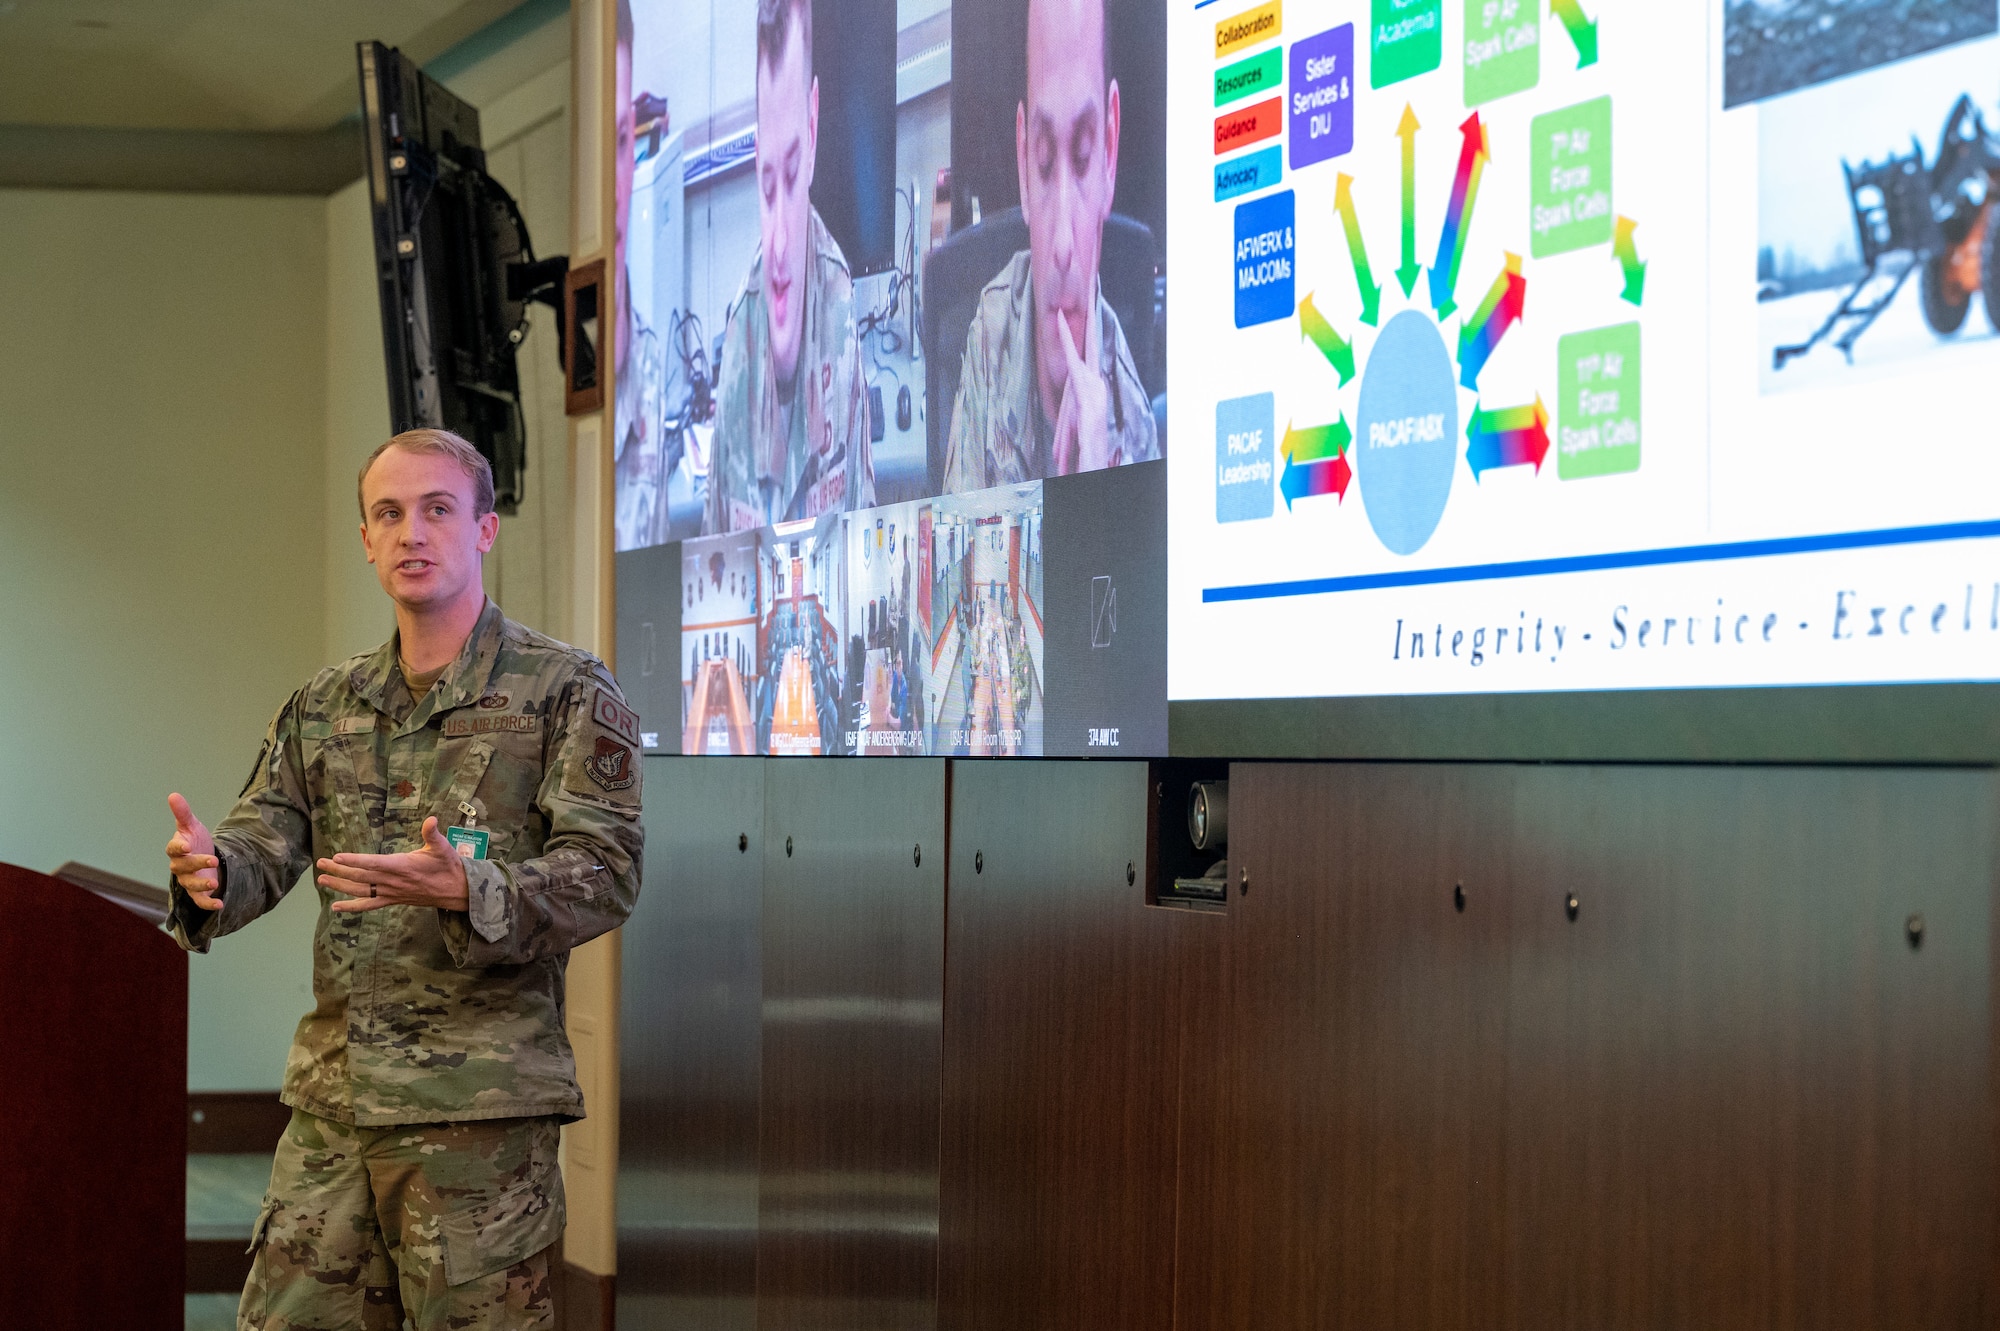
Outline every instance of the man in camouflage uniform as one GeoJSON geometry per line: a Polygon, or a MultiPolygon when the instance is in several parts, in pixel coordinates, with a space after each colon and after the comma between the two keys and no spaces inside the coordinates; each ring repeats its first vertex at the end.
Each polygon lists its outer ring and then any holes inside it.
{"type": "Polygon", "coordinates": [[[1099,274],[1103,231],[1115,194],[1121,107],[1119,86],[1107,76],[1104,0],[1031,0],[1028,13],[1026,98],[1016,109],[1017,170],[1029,245],[984,289],[967,336],[948,436],[944,488],[951,494],[1155,459],[1160,455],[1151,408],[1116,314],[1102,295],[1099,274]]]}
{"type": "Polygon", "coordinates": [[[281,1096],[294,1109],[252,1237],[253,1266],[239,1309],[238,1328],[551,1328],[549,1250],[564,1229],[564,1193],[556,1159],[559,1125],[585,1113],[563,1024],[565,967],[570,949],[622,923],[638,894],[642,846],[637,721],[601,661],[507,620],[481,590],[481,558],[498,536],[490,470],[470,444],[442,431],[419,430],[389,441],[362,470],[363,544],[397,610],[397,633],[379,650],[320,673],[280,708],[234,811],[210,834],[179,795],[169,797],[177,828],[166,848],[174,879],[167,930],[196,953],[272,909],[309,867],[317,869],[320,903],[314,943],[314,1008],[298,1024],[281,1096]]]}
{"type": "Polygon", "coordinates": [[[703,527],[710,535],[875,505],[868,399],[854,317],[852,280],[843,254],[809,200],[816,155],[818,83],[812,72],[812,0],[760,0],[757,29],[757,174],[761,245],[727,323],[718,374],[716,418],[703,527]]]}
{"type": "MultiPolygon", "coordinates": [[[[649,547],[672,540],[669,513],[670,460],[664,435],[666,364],[660,338],[633,305],[627,246],[636,161],[636,106],[632,91],[633,22],[629,0],[619,0],[616,9],[614,58],[616,133],[614,184],[614,231],[618,313],[614,341],[614,545],[620,551],[649,547]]],[[[665,123],[657,131],[664,137],[665,123]]]]}
{"type": "Polygon", "coordinates": [[[625,551],[663,544],[672,539],[669,510],[669,459],[664,427],[665,360],[659,339],[648,323],[625,301],[624,334],[620,340],[621,353],[629,344],[615,375],[614,437],[615,511],[615,549],[625,551]]]}

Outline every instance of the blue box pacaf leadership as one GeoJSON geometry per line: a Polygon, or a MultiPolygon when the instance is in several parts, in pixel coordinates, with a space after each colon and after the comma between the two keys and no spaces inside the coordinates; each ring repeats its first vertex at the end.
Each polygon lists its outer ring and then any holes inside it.
{"type": "Polygon", "coordinates": [[[1238,329],[1291,317],[1296,307],[1294,291],[1295,249],[1295,193],[1289,190],[1241,205],[1236,209],[1234,259],[1235,285],[1235,323],[1238,329]]]}
{"type": "Polygon", "coordinates": [[[1267,518],[1274,513],[1275,437],[1275,395],[1268,392],[1220,402],[1216,414],[1216,519],[1218,524],[1267,518]]]}

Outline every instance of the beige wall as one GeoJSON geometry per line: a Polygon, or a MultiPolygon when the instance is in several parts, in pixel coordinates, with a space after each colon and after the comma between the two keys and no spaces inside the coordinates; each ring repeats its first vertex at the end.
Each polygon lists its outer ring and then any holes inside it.
{"type": "MultiPolygon", "coordinates": [[[[354,487],[359,467],[390,432],[367,184],[359,179],[325,201],[327,335],[325,361],[326,658],[330,661],[377,647],[393,628],[393,615],[360,551],[354,487]]],[[[503,519],[500,540],[487,564],[487,589],[513,618],[559,638],[569,639],[569,482],[561,374],[553,311],[537,305],[518,360],[529,436],[529,463],[521,512],[503,519]]],[[[481,106],[490,172],[516,197],[541,257],[566,252],[569,185],[567,61],[561,63],[481,106]]]]}
{"type": "MultiPolygon", "coordinates": [[[[0,613],[0,859],[47,871],[72,858],[151,882],[160,880],[166,791],[179,788],[211,823],[228,810],[275,709],[320,666],[380,645],[394,621],[359,548],[353,492],[357,466],[390,430],[366,189],[360,181],[327,199],[0,190],[0,613]]],[[[272,917],[191,964],[190,1088],[206,1090],[275,1088],[296,1019],[308,1008],[313,892],[296,891],[272,917]]],[[[466,73],[453,85],[480,105],[492,172],[517,195],[542,254],[566,252],[569,190],[567,22],[556,22],[466,73]]],[[[538,309],[521,361],[531,452],[523,512],[505,520],[487,585],[513,616],[560,637],[570,634],[570,479],[552,314],[538,309]]]]}
{"type": "MultiPolygon", "coordinates": [[[[71,858],[152,882],[161,880],[167,791],[182,790],[207,819],[219,819],[239,789],[269,717],[321,661],[322,502],[325,204],[319,200],[0,190],[0,650],[0,858],[47,872],[71,858]]],[[[311,902],[301,895],[262,926],[257,946],[221,949],[192,968],[193,1085],[216,1088],[275,1085],[292,1022],[307,1008],[311,902]]]]}

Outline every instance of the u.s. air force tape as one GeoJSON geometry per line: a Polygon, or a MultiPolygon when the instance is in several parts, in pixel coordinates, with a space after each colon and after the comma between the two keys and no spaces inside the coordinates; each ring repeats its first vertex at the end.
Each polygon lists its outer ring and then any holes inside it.
{"type": "Polygon", "coordinates": [[[541,719],[537,716],[512,714],[498,715],[484,715],[460,712],[447,717],[443,723],[442,734],[446,737],[458,737],[497,732],[532,733],[539,729],[541,719]]]}

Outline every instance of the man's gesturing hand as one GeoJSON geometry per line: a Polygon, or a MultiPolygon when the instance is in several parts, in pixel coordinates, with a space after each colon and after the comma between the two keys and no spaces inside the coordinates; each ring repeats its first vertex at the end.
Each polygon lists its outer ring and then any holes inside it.
{"type": "Polygon", "coordinates": [[[1099,470],[1111,466],[1109,431],[1109,387],[1101,370],[1101,334],[1095,309],[1086,322],[1086,346],[1080,353],[1066,319],[1059,316],[1056,321],[1068,369],[1066,385],[1054,431],[1052,459],[1057,474],[1099,470]]]}
{"type": "Polygon", "coordinates": [[[341,854],[317,861],[318,884],[351,898],[333,903],[332,910],[339,913],[363,912],[393,905],[418,905],[460,911],[468,909],[468,882],[463,860],[438,828],[436,817],[429,817],[423,825],[423,849],[395,855],[341,854]]]}
{"type": "Polygon", "coordinates": [[[195,904],[207,911],[221,910],[219,860],[215,853],[215,844],[209,831],[194,815],[188,802],[178,793],[169,794],[169,806],[176,825],[175,833],[166,844],[165,849],[173,876],[195,904]]]}

